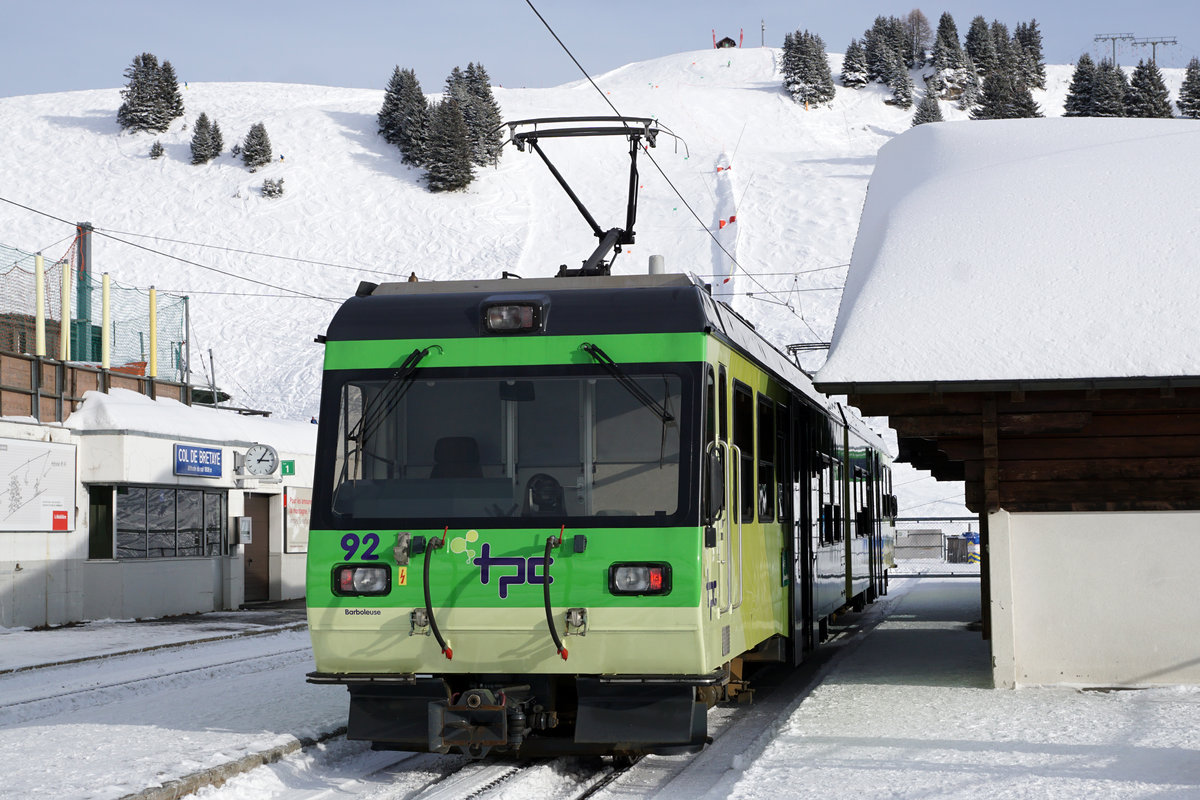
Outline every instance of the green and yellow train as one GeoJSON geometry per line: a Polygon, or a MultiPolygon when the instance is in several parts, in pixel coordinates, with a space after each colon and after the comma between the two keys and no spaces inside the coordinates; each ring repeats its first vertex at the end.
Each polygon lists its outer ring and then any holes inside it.
{"type": "Polygon", "coordinates": [[[649,275],[363,285],[335,316],[327,333],[307,578],[308,616],[315,656],[314,683],[345,685],[350,695],[348,735],[381,749],[531,756],[576,753],[638,754],[693,751],[706,744],[706,709],[745,689],[744,666],[749,660],[798,663],[823,639],[829,616],[886,592],[895,506],[887,457],[873,432],[813,389],[805,373],[692,277],[649,275]]]}

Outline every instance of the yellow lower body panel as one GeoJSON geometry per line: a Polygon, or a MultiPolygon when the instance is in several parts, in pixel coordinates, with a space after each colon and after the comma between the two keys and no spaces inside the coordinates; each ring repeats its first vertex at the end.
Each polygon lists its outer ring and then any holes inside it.
{"type": "Polygon", "coordinates": [[[706,657],[701,611],[696,608],[607,608],[590,610],[585,635],[563,635],[564,608],[554,611],[568,659],[563,661],[553,644],[543,608],[433,609],[437,623],[454,656],[447,660],[428,628],[411,631],[410,609],[346,608],[310,608],[307,613],[318,673],[481,673],[610,674],[704,674],[717,669],[724,660],[706,657]]]}

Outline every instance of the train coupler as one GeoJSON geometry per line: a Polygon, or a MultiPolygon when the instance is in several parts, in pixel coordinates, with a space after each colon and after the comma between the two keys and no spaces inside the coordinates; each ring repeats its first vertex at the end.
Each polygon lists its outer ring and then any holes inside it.
{"type": "Polygon", "coordinates": [[[445,753],[456,751],[475,758],[483,758],[492,748],[518,749],[529,730],[524,712],[520,705],[509,702],[504,694],[497,695],[489,689],[476,688],[466,691],[449,701],[430,702],[428,707],[429,723],[429,748],[431,752],[445,753]]]}

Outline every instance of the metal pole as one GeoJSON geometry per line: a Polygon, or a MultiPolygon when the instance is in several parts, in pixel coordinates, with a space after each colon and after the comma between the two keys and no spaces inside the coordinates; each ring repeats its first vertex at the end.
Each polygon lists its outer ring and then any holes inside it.
{"type": "Polygon", "coordinates": [[[76,289],[77,293],[76,309],[81,331],[77,345],[78,360],[87,361],[94,360],[91,331],[91,321],[92,317],[91,300],[92,288],[91,281],[92,265],[91,234],[93,227],[90,222],[77,223],[78,244],[77,255],[78,268],[76,289]]]}
{"type": "Polygon", "coordinates": [[[212,394],[212,404],[214,408],[218,407],[218,400],[215,376],[215,363],[213,359],[213,353],[210,347],[208,351],[210,360],[210,387],[212,394]]]}

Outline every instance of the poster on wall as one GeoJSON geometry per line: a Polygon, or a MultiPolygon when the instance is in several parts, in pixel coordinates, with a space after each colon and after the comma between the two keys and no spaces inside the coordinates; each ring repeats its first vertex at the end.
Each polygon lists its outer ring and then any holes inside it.
{"type": "Polygon", "coordinates": [[[68,444],[7,439],[0,439],[0,478],[4,479],[0,499],[0,531],[72,531],[75,524],[76,467],[76,446],[68,444]]]}
{"type": "Polygon", "coordinates": [[[310,488],[298,487],[285,487],[284,491],[285,513],[285,553],[307,553],[312,492],[310,488]]]}

